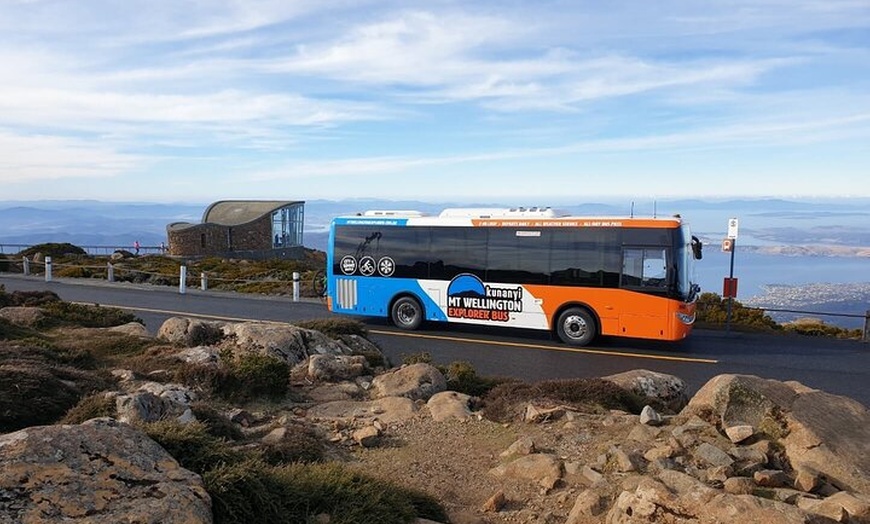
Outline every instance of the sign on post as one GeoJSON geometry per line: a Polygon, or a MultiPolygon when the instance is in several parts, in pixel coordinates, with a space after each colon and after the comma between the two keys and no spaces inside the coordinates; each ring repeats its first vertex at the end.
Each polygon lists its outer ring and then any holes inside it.
{"type": "Polygon", "coordinates": [[[731,218],[728,222],[728,229],[727,233],[726,238],[732,240],[736,240],[738,237],[738,218],[731,218]]]}

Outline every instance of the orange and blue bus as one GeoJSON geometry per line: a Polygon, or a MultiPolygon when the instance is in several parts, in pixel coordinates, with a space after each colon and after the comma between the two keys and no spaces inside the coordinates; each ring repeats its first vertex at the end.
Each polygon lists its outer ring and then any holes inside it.
{"type": "Polygon", "coordinates": [[[550,208],[515,208],[511,209],[448,209],[434,216],[414,211],[369,211],[357,215],[332,219],[327,256],[327,303],[333,313],[388,318],[399,328],[414,331],[425,321],[550,330],[568,345],[585,346],[601,335],[675,341],[688,337],[695,318],[695,303],[700,288],[694,281],[694,262],[701,257],[701,244],[679,216],[668,218],[569,217],[550,208]]]}

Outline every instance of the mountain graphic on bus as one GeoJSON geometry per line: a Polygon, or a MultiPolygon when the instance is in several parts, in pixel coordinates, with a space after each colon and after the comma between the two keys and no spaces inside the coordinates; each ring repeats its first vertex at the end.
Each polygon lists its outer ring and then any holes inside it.
{"type": "Polygon", "coordinates": [[[447,293],[448,296],[461,296],[486,297],[486,292],[485,287],[481,280],[476,276],[471,274],[460,274],[453,279],[448,286],[447,293]]]}

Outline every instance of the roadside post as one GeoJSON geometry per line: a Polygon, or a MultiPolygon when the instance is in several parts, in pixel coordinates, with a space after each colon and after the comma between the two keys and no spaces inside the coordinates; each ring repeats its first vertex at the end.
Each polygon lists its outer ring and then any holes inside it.
{"type": "Polygon", "coordinates": [[[52,261],[50,256],[46,256],[44,260],[45,266],[45,282],[52,282],[52,261]]]}
{"type": "Polygon", "coordinates": [[[111,283],[115,281],[114,274],[114,268],[111,262],[107,262],[107,281],[111,283]]]}
{"type": "Polygon", "coordinates": [[[734,270],[735,256],[738,233],[738,218],[731,218],[728,222],[728,228],[726,238],[723,240],[722,247],[723,252],[730,252],[730,263],[729,276],[723,280],[723,297],[727,297],[726,333],[730,333],[731,326],[733,302],[737,295],[737,280],[734,276],[734,270]]]}
{"type": "Polygon", "coordinates": [[[30,262],[27,256],[23,256],[23,272],[24,276],[29,276],[30,274],[30,262]]]}
{"type": "Polygon", "coordinates": [[[293,284],[292,288],[293,296],[293,301],[298,303],[300,296],[299,284],[300,276],[300,272],[293,272],[292,275],[293,284]]]}
{"type": "Polygon", "coordinates": [[[865,314],[863,333],[862,341],[866,342],[870,342],[870,310],[867,310],[865,314]]]}
{"type": "Polygon", "coordinates": [[[201,272],[200,285],[200,289],[205,292],[208,288],[208,278],[206,272],[201,272]]]}
{"type": "Polygon", "coordinates": [[[179,293],[180,294],[185,294],[186,292],[187,267],[183,265],[179,267],[180,269],[179,293]]]}

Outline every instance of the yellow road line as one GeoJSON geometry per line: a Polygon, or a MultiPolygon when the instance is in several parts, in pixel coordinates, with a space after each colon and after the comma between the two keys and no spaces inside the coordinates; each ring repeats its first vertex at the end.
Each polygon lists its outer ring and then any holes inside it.
{"type": "Polygon", "coordinates": [[[661,355],[615,351],[602,349],[553,346],[500,341],[496,341],[437,335],[430,335],[415,333],[375,330],[370,329],[369,333],[382,335],[450,341],[486,345],[496,345],[529,349],[589,354],[608,356],[615,356],[656,360],[710,364],[718,364],[718,360],[698,358],[661,355]]]}

